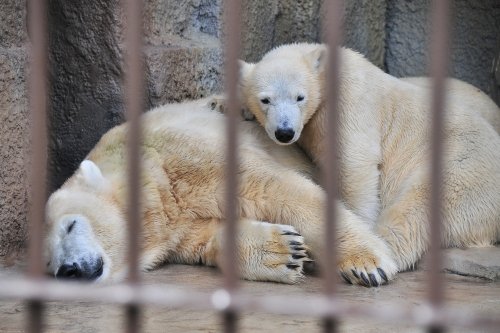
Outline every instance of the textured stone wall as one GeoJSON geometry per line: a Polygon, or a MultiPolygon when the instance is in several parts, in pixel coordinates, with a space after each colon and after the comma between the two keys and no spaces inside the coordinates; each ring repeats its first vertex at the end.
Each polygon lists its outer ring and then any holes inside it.
{"type": "Polygon", "coordinates": [[[26,92],[27,88],[25,65],[27,61],[27,50],[26,15],[25,1],[13,0],[1,0],[0,5],[0,258],[21,248],[27,237],[27,220],[28,198],[26,186],[27,170],[26,164],[29,147],[29,121],[28,104],[26,92]]]}
{"type": "MultiPolygon", "coordinates": [[[[257,61],[268,51],[278,45],[295,42],[321,42],[324,38],[321,27],[325,12],[322,0],[245,0],[243,8],[245,14],[243,18],[242,57],[251,62],[257,61]]],[[[379,67],[383,66],[385,47],[385,28],[386,0],[345,0],[344,45],[362,53],[379,67]]]]}
{"type": "Polygon", "coordinates": [[[385,53],[385,33],[386,0],[346,0],[346,7],[344,28],[345,30],[344,45],[357,51],[363,54],[372,62],[379,67],[383,68],[385,53]]]}
{"type": "MultiPolygon", "coordinates": [[[[454,6],[452,18],[453,22],[453,37],[451,45],[451,58],[450,75],[473,84],[493,96],[491,81],[492,77],[491,72],[492,62],[500,45],[500,2],[496,0],[457,0],[452,2],[454,6]]],[[[400,77],[407,76],[419,76],[428,74],[428,61],[427,50],[430,33],[429,22],[430,0],[416,1],[388,0],[386,38],[386,70],[393,75],[400,77]]]]}
{"type": "MultiPolygon", "coordinates": [[[[56,189],[71,175],[85,156],[107,130],[125,120],[123,101],[122,80],[124,72],[122,60],[124,49],[122,31],[123,14],[118,0],[99,0],[75,3],[62,0],[51,0],[50,13],[52,88],[50,158],[51,189],[56,189]]],[[[220,34],[219,21],[221,6],[220,1],[206,0],[174,1],[170,0],[145,1],[144,15],[145,91],[145,109],[168,102],[201,97],[220,89],[222,60],[222,52],[218,38],[220,34]]]]}
{"type": "Polygon", "coordinates": [[[220,20],[222,13],[222,0],[192,0],[186,1],[156,0],[146,2],[144,21],[146,66],[149,106],[155,106],[169,102],[202,97],[215,92],[221,90],[223,55],[220,39],[222,26],[220,20]]]}
{"type": "Polygon", "coordinates": [[[121,64],[121,55],[116,31],[113,27],[117,25],[119,16],[117,10],[120,0],[99,0],[78,2],[59,0],[50,0],[49,6],[50,58],[51,104],[49,108],[51,129],[50,130],[49,169],[51,189],[58,187],[72,174],[78,164],[106,131],[124,120],[121,84],[122,71],[121,64]]]}

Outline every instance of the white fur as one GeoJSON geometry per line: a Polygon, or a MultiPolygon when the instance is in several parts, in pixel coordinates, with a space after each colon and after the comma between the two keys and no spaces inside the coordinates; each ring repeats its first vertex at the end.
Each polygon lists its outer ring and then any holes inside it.
{"type": "MultiPolygon", "coordinates": [[[[397,79],[383,72],[354,51],[342,48],[339,52],[340,61],[339,132],[339,176],[342,200],[346,205],[339,210],[349,210],[366,223],[384,239],[400,271],[413,267],[427,249],[428,237],[428,204],[430,197],[429,162],[431,117],[429,81],[424,78],[397,79]]],[[[500,110],[487,96],[468,84],[450,79],[449,83],[443,134],[444,189],[442,246],[464,246],[491,245],[500,239],[500,145],[499,128],[500,110]]],[[[287,44],[272,50],[257,63],[251,64],[240,62],[241,72],[240,93],[243,105],[266,130],[269,136],[276,142],[274,130],[280,123],[280,119],[288,119],[296,132],[294,139],[317,164],[329,168],[323,164],[326,132],[326,95],[330,93],[326,87],[325,70],[327,50],[323,44],[287,44]],[[290,102],[297,92],[305,92],[305,102],[299,106],[300,117],[296,116],[296,106],[290,102]],[[260,101],[263,95],[276,101],[264,107],[260,101]]],[[[385,253],[384,246],[379,244],[374,251],[385,253]]],[[[366,237],[372,237],[373,231],[369,230],[366,237]]]]}
{"type": "MultiPolygon", "coordinates": [[[[142,221],[140,268],[146,270],[165,262],[214,265],[219,263],[224,241],[223,211],[225,119],[223,115],[211,110],[212,98],[179,104],[167,105],[149,112],[143,116],[144,138],[142,149],[143,174],[141,178],[142,202],[142,221]]],[[[46,253],[49,272],[55,275],[63,265],[81,265],[103,260],[103,273],[96,281],[124,279],[129,269],[126,261],[127,245],[127,205],[126,148],[127,124],[114,128],[105,135],[76,172],[60,189],[51,195],[47,203],[47,242],[46,253]]],[[[268,203],[266,198],[278,196],[281,183],[276,174],[289,173],[293,180],[309,182],[319,204],[323,191],[309,180],[314,171],[310,163],[297,147],[281,147],[271,144],[260,128],[250,123],[241,123],[240,156],[245,164],[240,173],[249,184],[242,196],[244,215],[239,224],[240,272],[243,278],[288,283],[298,282],[303,278],[302,264],[309,259],[305,254],[306,246],[297,250],[290,245],[291,240],[303,244],[303,236],[283,234],[285,230],[295,233],[294,227],[262,222],[271,218],[277,223],[288,223],[287,218],[280,215],[282,208],[268,203]],[[270,190],[260,185],[261,180],[278,192],[265,193],[270,190]],[[291,254],[301,254],[300,258],[293,258],[291,254]]],[[[293,203],[296,219],[306,222],[311,214],[309,207],[301,208],[293,203]]]]}

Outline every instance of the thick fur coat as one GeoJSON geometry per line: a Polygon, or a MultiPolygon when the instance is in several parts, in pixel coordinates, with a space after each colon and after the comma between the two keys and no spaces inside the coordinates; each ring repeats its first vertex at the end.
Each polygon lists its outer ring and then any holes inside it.
{"type": "MultiPolygon", "coordinates": [[[[217,108],[217,98],[163,106],[148,112],[142,116],[143,139],[141,148],[142,174],[140,182],[142,195],[141,216],[142,227],[141,242],[141,269],[151,269],[162,263],[173,263],[218,265],[223,247],[224,211],[225,115],[210,109],[217,108]]],[[[325,240],[323,231],[324,191],[310,179],[314,169],[311,163],[296,146],[276,146],[256,123],[242,122],[239,129],[240,134],[238,152],[240,159],[239,173],[240,185],[238,194],[241,219],[238,225],[239,273],[245,279],[295,283],[303,277],[303,263],[309,260],[305,252],[320,255],[325,240]]],[[[50,196],[47,205],[47,267],[49,272],[61,278],[76,278],[101,281],[122,279],[127,271],[126,253],[127,237],[126,213],[127,209],[126,145],[128,125],[123,123],[105,134],[71,178],[57,191],[50,196]]],[[[353,271],[380,284],[396,270],[391,259],[383,256],[390,251],[382,240],[371,232],[371,227],[360,220],[359,224],[340,225],[339,242],[343,273],[353,271]]],[[[350,221],[352,213],[345,209],[342,221],[350,221]]]]}
{"type": "MultiPolygon", "coordinates": [[[[339,51],[340,60],[339,133],[339,156],[341,204],[339,221],[356,229],[358,225],[368,226],[367,237],[380,236],[388,248],[377,248],[376,254],[389,257],[395,265],[395,271],[386,267],[376,258],[376,265],[383,268],[391,279],[395,272],[412,268],[427,250],[429,237],[430,163],[430,130],[431,126],[429,81],[424,78],[399,79],[385,73],[354,51],[342,47],[339,51]]],[[[443,136],[444,151],[443,156],[442,247],[489,246],[500,240],[500,110],[487,96],[468,84],[451,79],[448,83],[443,136]]],[[[276,144],[285,145],[297,142],[318,165],[328,168],[323,162],[326,132],[326,117],[325,96],[329,93],[325,83],[327,48],[320,44],[292,44],[279,47],[271,51],[255,64],[241,62],[240,94],[246,114],[254,116],[276,144]]],[[[341,257],[339,265],[349,280],[358,283],[367,283],[357,272],[342,269],[345,265],[341,257]]]]}

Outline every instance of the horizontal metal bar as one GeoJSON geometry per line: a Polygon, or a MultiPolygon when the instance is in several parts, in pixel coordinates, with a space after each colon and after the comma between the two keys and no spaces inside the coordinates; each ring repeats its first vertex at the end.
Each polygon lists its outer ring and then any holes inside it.
{"type": "Polygon", "coordinates": [[[42,281],[34,281],[23,278],[14,280],[0,280],[0,299],[62,301],[74,301],[108,303],[124,305],[131,304],[149,305],[206,310],[228,311],[226,310],[261,312],[284,315],[297,315],[321,318],[333,316],[340,318],[368,319],[390,324],[401,323],[421,326],[442,325],[469,328],[483,328],[498,329],[500,325],[500,317],[472,311],[466,309],[449,306],[439,309],[427,303],[417,306],[406,306],[396,303],[354,304],[341,300],[328,298],[323,295],[305,296],[296,297],[292,296],[255,296],[237,292],[230,293],[225,290],[218,290],[214,292],[202,292],[179,289],[179,286],[167,285],[137,285],[121,284],[100,286],[93,284],[85,284],[70,282],[62,282],[46,280],[42,281]]]}

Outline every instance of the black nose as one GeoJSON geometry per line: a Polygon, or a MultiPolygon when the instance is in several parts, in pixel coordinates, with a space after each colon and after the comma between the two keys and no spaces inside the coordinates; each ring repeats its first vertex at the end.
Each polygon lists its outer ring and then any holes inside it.
{"type": "Polygon", "coordinates": [[[74,264],[64,264],[60,266],[56,274],[56,278],[67,279],[78,279],[82,277],[82,271],[80,267],[77,263],[72,263],[74,264]]]}
{"type": "Polygon", "coordinates": [[[64,264],[60,266],[56,273],[56,278],[61,279],[66,279],[83,280],[92,281],[96,279],[101,276],[103,272],[103,268],[104,264],[102,258],[98,258],[97,260],[87,261],[83,261],[79,263],[75,262],[71,264],[64,264]]]}
{"type": "Polygon", "coordinates": [[[275,132],[275,136],[277,140],[283,143],[287,143],[291,141],[293,138],[295,134],[294,130],[290,128],[287,128],[283,129],[277,129],[275,132]]]}

